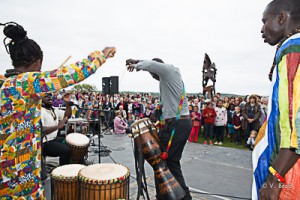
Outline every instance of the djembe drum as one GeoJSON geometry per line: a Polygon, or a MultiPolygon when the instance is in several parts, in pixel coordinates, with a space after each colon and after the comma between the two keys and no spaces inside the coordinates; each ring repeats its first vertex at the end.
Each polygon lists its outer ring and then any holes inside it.
{"type": "Polygon", "coordinates": [[[129,168],[119,164],[104,163],[102,164],[96,164],[88,166],[80,170],[78,175],[79,179],[80,200],[104,200],[125,199],[129,199],[129,180],[130,172],[129,168]]]}
{"type": "Polygon", "coordinates": [[[78,173],[81,169],[85,167],[84,165],[75,164],[71,164],[69,165],[65,165],[54,169],[51,174],[51,181],[52,195],[52,199],[57,200],[77,200],[78,198],[78,173]]]}
{"type": "Polygon", "coordinates": [[[181,199],[185,196],[185,192],[178,182],[169,170],[167,166],[165,161],[161,157],[161,150],[159,145],[159,141],[154,124],[147,118],[139,120],[132,124],[131,127],[134,139],[137,146],[142,148],[143,156],[152,167],[154,169],[154,173],[159,185],[160,194],[164,200],[177,200],[181,199]]]}
{"type": "Polygon", "coordinates": [[[78,164],[83,157],[87,154],[90,141],[88,137],[79,133],[71,133],[66,136],[66,143],[70,146],[72,153],[72,161],[73,165],[74,163],[78,164]]]}

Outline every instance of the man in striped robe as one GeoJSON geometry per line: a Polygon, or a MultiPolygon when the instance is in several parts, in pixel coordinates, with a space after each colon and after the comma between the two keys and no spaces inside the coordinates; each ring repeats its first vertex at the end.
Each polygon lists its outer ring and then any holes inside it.
{"type": "Polygon", "coordinates": [[[267,119],[260,130],[253,153],[253,168],[254,172],[253,177],[253,182],[252,199],[271,200],[275,200],[280,199],[284,200],[291,199],[300,199],[300,162],[299,158],[300,150],[300,69],[298,72],[298,68],[300,61],[300,0],[273,0],[266,8],[263,15],[263,26],[261,32],[265,42],[273,46],[278,44],[270,76],[272,80],[272,90],[270,97],[267,119]]]}

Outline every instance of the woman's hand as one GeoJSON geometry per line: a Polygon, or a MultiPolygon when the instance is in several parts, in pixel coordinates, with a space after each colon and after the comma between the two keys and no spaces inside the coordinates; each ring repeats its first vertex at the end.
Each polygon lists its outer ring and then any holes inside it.
{"type": "Polygon", "coordinates": [[[114,47],[105,47],[102,51],[102,52],[106,58],[110,58],[114,57],[114,55],[116,52],[116,48],[114,47]]]}

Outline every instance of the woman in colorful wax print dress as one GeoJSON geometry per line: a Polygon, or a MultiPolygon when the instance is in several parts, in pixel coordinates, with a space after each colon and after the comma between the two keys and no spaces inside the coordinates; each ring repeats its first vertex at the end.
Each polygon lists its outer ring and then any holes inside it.
{"type": "Polygon", "coordinates": [[[105,62],[107,57],[112,57],[115,52],[115,48],[106,48],[101,52],[93,52],[85,59],[69,66],[63,66],[51,71],[40,72],[43,58],[43,53],[39,45],[34,40],[27,38],[27,32],[18,24],[11,22],[4,24],[0,24],[4,26],[4,34],[6,37],[4,40],[6,49],[10,56],[12,61],[13,69],[6,71],[5,78],[2,77],[0,81],[0,93],[2,100],[0,122],[0,158],[1,162],[0,175],[0,193],[1,199],[24,199],[28,200],[39,199],[45,199],[44,191],[41,180],[41,110],[42,98],[46,92],[53,92],[77,83],[83,80],[95,72],[105,62]]]}

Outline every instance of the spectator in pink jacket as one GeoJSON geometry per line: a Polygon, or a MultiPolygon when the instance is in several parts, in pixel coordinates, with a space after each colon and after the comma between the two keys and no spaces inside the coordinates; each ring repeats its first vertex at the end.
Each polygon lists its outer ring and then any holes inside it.
{"type": "Polygon", "coordinates": [[[127,131],[128,127],[125,121],[122,118],[121,113],[118,109],[118,111],[116,111],[116,116],[114,120],[114,132],[117,134],[125,134],[127,131]]]}

